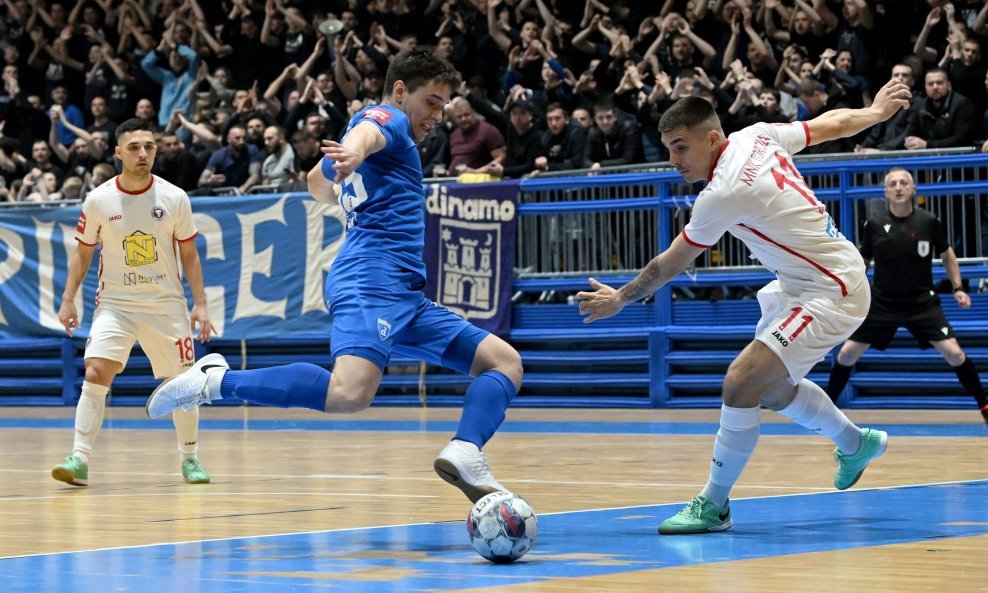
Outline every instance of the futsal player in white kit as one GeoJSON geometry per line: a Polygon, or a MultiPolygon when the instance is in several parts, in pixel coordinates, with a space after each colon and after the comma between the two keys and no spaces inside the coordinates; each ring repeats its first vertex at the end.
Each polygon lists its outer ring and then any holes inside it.
{"type": "MultiPolygon", "coordinates": [[[[72,453],[51,471],[54,479],[78,486],[87,486],[89,457],[104,416],[106,395],[115,376],[123,371],[136,340],[150,360],[155,377],[164,379],[176,376],[194,364],[193,332],[198,324],[200,341],[208,340],[214,330],[208,316],[200,259],[193,239],[199,233],[194,225],[188,195],[181,189],[151,173],[157,148],[153,133],[148,121],[134,117],[117,127],[115,157],[121,161],[122,173],[88,193],[76,228],[77,249],[70,258],[68,274],[58,318],[70,336],[81,324],[74,300],[99,244],[100,266],[96,306],[85,352],[85,377],[75,417],[75,436],[72,453]],[[194,300],[190,318],[179,268],[179,259],[194,300]]],[[[173,413],[184,480],[190,483],[208,483],[210,479],[198,460],[198,408],[173,413]]]]}
{"type": "Polygon", "coordinates": [[[757,293],[762,315],[755,331],[755,338],[732,362],[723,381],[721,418],[706,486],[681,512],[659,525],[660,534],[698,533],[727,530],[733,525],[728,496],[757,444],[760,422],[760,404],[777,411],[801,425],[834,441],[837,466],[833,484],[842,491],[857,482],[869,462],[884,453],[888,436],[882,431],[857,427],[836,408],[822,388],[804,378],[811,368],[861,324],[869,311],[870,291],[862,258],[853,244],[846,240],[792,163],[791,155],[811,145],[853,135],[889,118],[901,108],[908,108],[909,88],[901,82],[891,81],[877,93],[871,108],[834,110],[810,121],[785,124],[757,124],[725,137],[714,109],[703,98],[682,98],[664,114],[658,127],[672,164],[688,182],[709,181],[694,203],[690,222],[665,252],[650,261],[636,278],[618,290],[590,279],[593,290],[577,294],[586,323],[618,314],[625,305],[653,293],[682,272],[699,254],[716,243],[726,231],[743,241],[754,256],[778,277],[757,293]]]}

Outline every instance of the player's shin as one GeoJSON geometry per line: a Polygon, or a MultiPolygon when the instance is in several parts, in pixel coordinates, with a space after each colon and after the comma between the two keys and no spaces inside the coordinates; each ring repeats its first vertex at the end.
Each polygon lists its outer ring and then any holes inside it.
{"type": "Polygon", "coordinates": [[[173,423],[176,430],[176,434],[178,442],[178,448],[182,456],[183,461],[190,458],[197,458],[198,444],[199,407],[194,407],[189,410],[176,410],[172,415],[173,423]]]}
{"type": "Polygon", "coordinates": [[[723,507],[728,499],[730,491],[742,472],[758,441],[760,429],[760,411],[758,407],[748,408],[739,408],[723,405],[721,413],[720,426],[715,440],[708,482],[701,493],[719,507],[723,507]]]}
{"type": "Polygon", "coordinates": [[[104,417],[105,407],[105,400],[110,387],[86,381],[82,387],[81,396],[76,409],[75,426],[75,434],[73,448],[73,454],[87,463],[104,417]]]}
{"type": "Polygon", "coordinates": [[[778,412],[808,429],[831,439],[844,454],[854,454],[860,445],[862,430],[855,425],[837,408],[823,389],[804,378],[798,385],[796,394],[791,404],[778,412]]]}
{"type": "Polygon", "coordinates": [[[295,363],[286,366],[240,371],[229,370],[223,375],[219,390],[222,398],[238,398],[260,405],[285,408],[292,407],[302,407],[324,412],[326,408],[326,399],[331,373],[318,366],[305,363],[295,363]]]}
{"type": "Polygon", "coordinates": [[[497,371],[490,370],[476,377],[468,389],[465,396],[462,415],[455,439],[471,442],[480,448],[491,438],[504,420],[507,407],[516,394],[516,390],[511,380],[505,375],[497,371]]]}

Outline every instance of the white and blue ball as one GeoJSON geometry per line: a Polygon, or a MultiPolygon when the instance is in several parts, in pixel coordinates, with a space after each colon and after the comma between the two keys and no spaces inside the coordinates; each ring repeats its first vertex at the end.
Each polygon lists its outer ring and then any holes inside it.
{"type": "Polygon", "coordinates": [[[497,563],[510,563],[521,557],[531,549],[537,536],[538,524],[537,518],[531,506],[520,496],[507,492],[497,492],[485,496],[476,503],[467,518],[467,529],[472,545],[479,555],[490,561],[497,563]]]}

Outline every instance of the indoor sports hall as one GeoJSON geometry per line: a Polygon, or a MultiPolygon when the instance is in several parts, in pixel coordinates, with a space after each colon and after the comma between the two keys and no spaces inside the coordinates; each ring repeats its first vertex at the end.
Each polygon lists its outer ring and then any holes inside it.
{"type": "MultiPolygon", "coordinates": [[[[2,592],[46,592],[461,591],[759,591],[988,591],[983,558],[988,539],[988,426],[941,356],[900,330],[887,351],[867,351],[837,401],[853,422],[889,433],[888,449],[848,491],[833,488],[833,443],[763,409],[759,445],[731,494],[734,528],[718,533],[659,537],[655,529],[703,487],[718,423],[720,385],[729,362],[752,337],[760,312],[753,292],[773,278],[729,235],[668,286],[613,318],[585,326],[574,297],[591,276],[615,286],[626,282],[684,228],[697,190],[668,169],[652,167],[579,177],[569,175],[472,186],[443,182],[427,183],[427,209],[436,298],[465,317],[503,324],[499,331],[522,353],[526,379],[501,428],[484,450],[499,481],[532,504],[540,526],[533,550],[513,564],[492,564],[473,552],[464,522],[472,504],[433,472],[432,461],[455,431],[468,378],[394,355],[373,408],[352,416],[266,408],[226,400],[201,409],[199,456],[212,478],[209,484],[183,483],[170,419],[149,420],[142,405],[157,384],[139,347],[113,387],[86,488],[54,481],[49,473],[69,447],[83,369],[84,330],[67,339],[54,316],[79,207],[19,206],[0,209],[0,573],[2,592]]],[[[340,212],[294,193],[192,199],[207,292],[219,335],[196,353],[221,352],[235,370],[303,361],[329,367],[328,314],[319,304],[323,258],[332,258],[343,233],[340,212]]],[[[988,167],[980,155],[948,150],[937,153],[796,160],[807,182],[851,241],[872,209],[882,207],[882,177],[893,165],[907,168],[917,180],[917,206],[935,212],[947,228],[973,306],[961,310],[945,291],[943,308],[968,356],[983,368],[988,362],[988,245],[985,234],[988,167]]],[[[825,386],[833,352],[808,377],[825,386]]],[[[91,301],[95,273],[80,292],[91,301]]],[[[934,263],[934,279],[945,280],[944,267],[934,263]]],[[[81,308],[85,328],[93,303],[81,308]]]]}

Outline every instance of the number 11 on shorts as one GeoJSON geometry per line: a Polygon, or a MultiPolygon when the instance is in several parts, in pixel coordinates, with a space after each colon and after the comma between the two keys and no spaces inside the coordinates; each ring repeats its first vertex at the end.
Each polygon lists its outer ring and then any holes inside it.
{"type": "Polygon", "coordinates": [[[813,319],[813,317],[809,315],[799,315],[803,311],[803,307],[799,306],[793,308],[790,315],[778,328],[780,331],[785,329],[798,315],[803,320],[800,324],[789,337],[789,341],[794,341],[798,336],[808,325],[813,319]]]}

